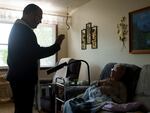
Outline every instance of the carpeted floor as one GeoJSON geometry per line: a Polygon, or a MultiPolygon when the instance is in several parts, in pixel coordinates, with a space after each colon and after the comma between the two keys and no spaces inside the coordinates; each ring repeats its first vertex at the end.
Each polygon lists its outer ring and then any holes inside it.
{"type": "Polygon", "coordinates": [[[2,102],[4,103],[0,103],[0,113],[13,113],[14,109],[13,107],[13,103],[11,102],[2,102]]]}
{"type": "MultiPolygon", "coordinates": [[[[13,113],[14,111],[14,104],[11,102],[2,102],[4,103],[0,103],[0,113],[13,113]]],[[[33,109],[33,113],[39,113],[36,109],[33,109]]],[[[45,113],[41,111],[40,113],[41,113],[45,113]]]]}

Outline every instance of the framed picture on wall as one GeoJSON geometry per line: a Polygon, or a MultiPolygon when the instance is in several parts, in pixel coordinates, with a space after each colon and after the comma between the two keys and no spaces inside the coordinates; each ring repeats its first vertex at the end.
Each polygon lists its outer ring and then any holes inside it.
{"type": "Polygon", "coordinates": [[[92,27],[92,23],[87,23],[86,26],[87,34],[86,32],[87,39],[86,41],[88,41],[85,43],[90,44],[91,44],[91,40],[92,34],[91,35],[92,27]]]}
{"type": "Polygon", "coordinates": [[[86,38],[86,29],[82,29],[81,32],[81,49],[84,50],[88,47],[87,46],[86,41],[87,43],[86,38]]]}
{"type": "Polygon", "coordinates": [[[97,45],[98,41],[97,43],[97,36],[98,38],[97,33],[97,26],[93,26],[92,29],[92,33],[91,44],[91,48],[94,49],[98,48],[98,43],[97,45]]]}
{"type": "Polygon", "coordinates": [[[146,7],[144,8],[130,12],[129,15],[129,52],[133,54],[150,54],[150,7],[146,7]]]}

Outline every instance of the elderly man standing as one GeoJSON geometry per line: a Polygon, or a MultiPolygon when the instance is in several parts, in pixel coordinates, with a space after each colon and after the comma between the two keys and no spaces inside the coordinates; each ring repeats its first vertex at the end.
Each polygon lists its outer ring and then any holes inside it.
{"type": "Polygon", "coordinates": [[[38,77],[38,60],[52,55],[59,51],[61,45],[64,38],[64,35],[59,35],[53,45],[48,47],[40,47],[37,41],[35,33],[32,31],[39,25],[37,24],[41,23],[43,13],[41,8],[38,6],[34,4],[30,4],[25,7],[23,11],[23,15],[21,19],[17,19],[13,26],[9,36],[8,49],[8,56],[7,60],[9,68],[8,72],[7,79],[10,83],[12,90],[15,107],[15,113],[32,113],[33,101],[34,101],[35,87],[37,83],[38,77]]]}

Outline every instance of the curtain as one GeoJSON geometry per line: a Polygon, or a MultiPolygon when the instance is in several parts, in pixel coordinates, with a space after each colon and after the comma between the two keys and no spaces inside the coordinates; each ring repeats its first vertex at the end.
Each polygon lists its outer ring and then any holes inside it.
{"type": "MultiPolygon", "coordinates": [[[[10,9],[4,8],[0,8],[0,22],[9,22],[13,23],[16,19],[18,19],[22,17],[22,11],[20,10],[10,9]]],[[[66,24],[66,16],[64,16],[53,14],[43,13],[42,25],[43,24],[56,24],[61,26],[65,26],[66,24]]],[[[69,19],[68,22],[69,25],[70,21],[70,17],[67,19],[69,19]]]]}

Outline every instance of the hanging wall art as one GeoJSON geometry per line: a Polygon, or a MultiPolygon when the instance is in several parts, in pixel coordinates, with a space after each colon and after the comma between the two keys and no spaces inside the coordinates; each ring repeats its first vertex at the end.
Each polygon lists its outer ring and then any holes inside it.
{"type": "Polygon", "coordinates": [[[150,7],[147,7],[140,9],[130,12],[129,13],[129,53],[136,54],[150,54],[150,7]]]}
{"type": "Polygon", "coordinates": [[[91,47],[92,49],[96,49],[97,47],[97,26],[93,26],[92,28],[92,32],[91,35],[92,33],[91,42],[91,47]]]}
{"type": "Polygon", "coordinates": [[[87,45],[86,44],[86,29],[82,29],[81,32],[81,49],[84,50],[85,50],[87,45]]]}
{"type": "Polygon", "coordinates": [[[91,48],[94,49],[98,48],[98,27],[94,25],[93,27],[91,22],[88,22],[85,27],[85,29],[82,29],[81,32],[81,49],[83,50],[87,49],[87,45],[91,45],[91,48]]]}

